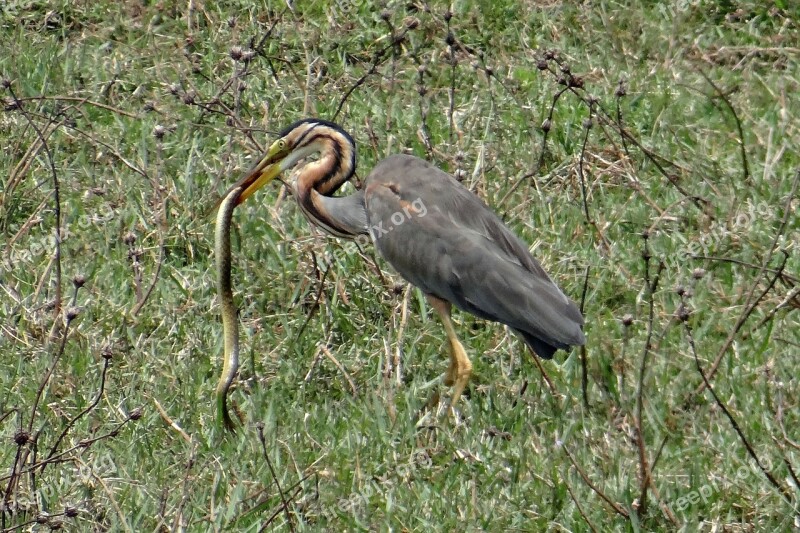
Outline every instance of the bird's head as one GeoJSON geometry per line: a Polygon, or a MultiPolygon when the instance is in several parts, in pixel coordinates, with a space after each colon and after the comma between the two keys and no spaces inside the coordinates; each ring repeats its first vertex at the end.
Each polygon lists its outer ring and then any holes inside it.
{"type": "Polygon", "coordinates": [[[351,136],[334,123],[318,119],[303,119],[289,126],[279,133],[279,137],[269,148],[265,156],[244,175],[229,191],[240,187],[242,191],[237,202],[238,206],[259,189],[279,176],[282,172],[291,168],[300,160],[315,153],[330,154],[329,161],[319,167],[317,172],[309,174],[314,180],[308,184],[323,194],[332,194],[355,172],[356,156],[355,145],[351,136]]]}

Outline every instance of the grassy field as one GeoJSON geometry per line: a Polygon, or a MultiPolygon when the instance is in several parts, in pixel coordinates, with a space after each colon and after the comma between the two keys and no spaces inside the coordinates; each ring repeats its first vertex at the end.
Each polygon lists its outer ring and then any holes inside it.
{"type": "Polygon", "coordinates": [[[800,316],[800,190],[800,10],[790,2],[655,2],[461,1],[454,4],[356,0],[273,2],[7,0],[0,8],[0,330],[0,525],[3,531],[257,531],[261,530],[784,531],[800,528],[800,316]],[[284,126],[307,115],[335,120],[351,132],[359,145],[359,179],[388,154],[407,151],[456,174],[502,216],[585,312],[587,346],[538,365],[517,338],[502,326],[456,313],[457,326],[476,368],[455,421],[434,403],[447,362],[442,326],[424,300],[367,247],[329,238],[312,229],[284,187],[270,186],[234,213],[234,282],[242,327],[243,365],[231,398],[242,423],[235,435],[224,433],[214,416],[213,393],[221,366],[222,338],[213,262],[213,204],[284,126]]]}

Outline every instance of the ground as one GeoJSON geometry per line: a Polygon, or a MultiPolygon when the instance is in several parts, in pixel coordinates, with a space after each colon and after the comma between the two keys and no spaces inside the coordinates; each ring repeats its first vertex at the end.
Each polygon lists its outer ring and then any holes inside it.
{"type": "Polygon", "coordinates": [[[800,286],[798,195],[800,128],[800,11],[789,2],[462,2],[275,1],[94,2],[9,0],[0,9],[0,146],[0,391],[0,480],[3,530],[133,531],[284,530],[764,531],[798,529],[800,286]],[[379,159],[398,151],[417,154],[454,174],[498,212],[585,313],[587,345],[538,363],[508,329],[458,312],[453,317],[475,370],[455,419],[443,412],[448,390],[439,381],[447,366],[444,331],[431,308],[366,244],[337,241],[311,228],[284,186],[268,186],[234,213],[234,285],[240,312],[243,365],[231,397],[240,422],[236,434],[226,434],[215,418],[213,392],[221,369],[222,333],[213,264],[213,208],[221,192],[247,169],[283,126],[306,115],[334,120],[351,132],[359,146],[357,186],[379,159]]]}

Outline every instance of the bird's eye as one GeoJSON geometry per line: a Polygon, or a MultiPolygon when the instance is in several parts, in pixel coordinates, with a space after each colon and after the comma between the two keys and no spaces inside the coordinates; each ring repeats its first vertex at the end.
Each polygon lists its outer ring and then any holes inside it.
{"type": "Polygon", "coordinates": [[[284,139],[280,139],[278,142],[279,148],[282,150],[286,148],[286,142],[284,139]]]}

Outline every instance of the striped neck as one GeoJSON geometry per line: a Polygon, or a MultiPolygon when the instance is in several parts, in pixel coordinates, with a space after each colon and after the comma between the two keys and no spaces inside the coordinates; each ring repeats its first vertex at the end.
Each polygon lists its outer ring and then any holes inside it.
{"type": "Polygon", "coordinates": [[[293,167],[299,160],[319,153],[319,158],[315,161],[305,164],[298,173],[297,182],[297,191],[300,196],[308,195],[312,189],[325,196],[331,196],[346,182],[353,176],[356,168],[356,151],[355,144],[351,136],[334,123],[317,119],[304,119],[290,126],[280,133],[280,137],[286,137],[292,147],[292,151],[282,164],[285,169],[293,167]]]}
{"type": "Polygon", "coordinates": [[[352,137],[336,124],[318,119],[305,119],[291,125],[280,134],[280,138],[285,138],[292,148],[290,153],[281,164],[283,169],[290,169],[301,159],[318,154],[317,160],[306,163],[297,171],[296,190],[298,204],[305,215],[312,223],[327,233],[338,237],[351,238],[366,232],[366,213],[361,192],[342,198],[332,196],[339,188],[353,176],[356,166],[356,148],[352,137]]]}

